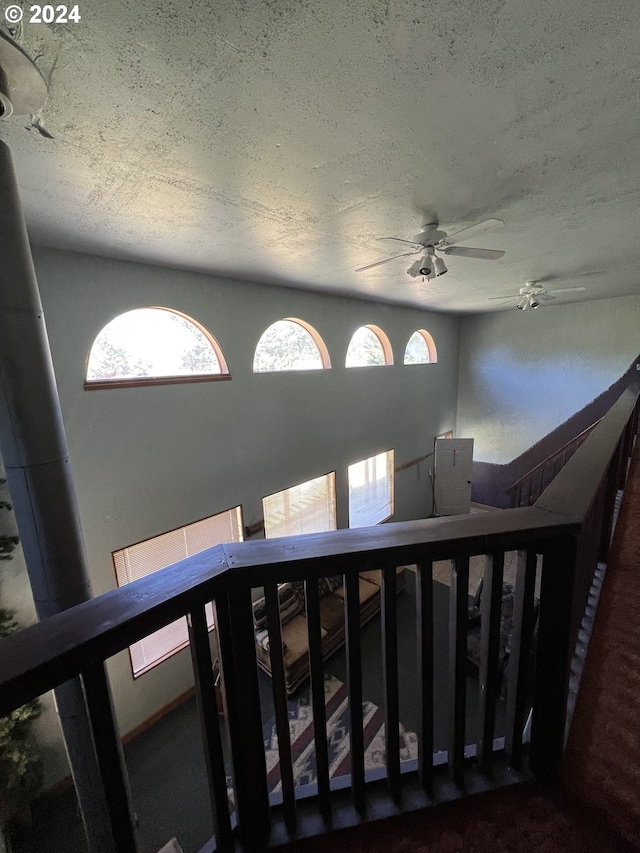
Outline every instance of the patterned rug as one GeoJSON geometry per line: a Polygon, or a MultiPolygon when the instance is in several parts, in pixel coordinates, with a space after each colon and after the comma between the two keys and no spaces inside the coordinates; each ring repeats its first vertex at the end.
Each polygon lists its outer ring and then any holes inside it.
{"type": "MultiPolygon", "coordinates": [[[[330,777],[348,776],[351,770],[348,701],[346,685],[332,676],[325,676],[325,698],[330,777]]],[[[306,785],[317,781],[312,711],[309,694],[307,690],[302,696],[289,700],[288,705],[294,779],[296,785],[306,785]]],[[[365,769],[385,767],[385,725],[383,712],[371,702],[365,701],[363,705],[363,715],[365,758],[365,769]]],[[[278,791],[281,786],[277,733],[274,718],[264,728],[264,738],[269,792],[278,791]]],[[[417,737],[415,733],[407,731],[400,725],[401,762],[417,758],[417,737]]]]}

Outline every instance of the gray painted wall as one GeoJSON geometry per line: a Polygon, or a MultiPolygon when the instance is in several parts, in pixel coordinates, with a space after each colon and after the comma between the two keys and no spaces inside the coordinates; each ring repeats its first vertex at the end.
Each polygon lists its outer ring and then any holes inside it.
{"type": "Polygon", "coordinates": [[[475,437],[474,458],[479,461],[503,464],[512,460],[591,401],[620,377],[640,351],[640,295],[561,305],[527,312],[513,311],[464,317],[461,323],[459,361],[457,437],[475,437]]]}
{"type": "MultiPolygon", "coordinates": [[[[111,551],[241,503],[246,526],[262,518],[261,497],[331,470],[336,470],[340,526],[346,526],[347,464],[393,447],[398,467],[432,450],[434,436],[455,426],[457,394],[458,319],[440,314],[214,278],[186,272],[37,248],[34,256],[56,372],[95,595],[115,587],[111,551]],[[144,305],[163,305],[196,318],[219,340],[233,381],[95,391],[83,390],[85,364],[93,340],[104,325],[120,313],[144,305]],[[300,317],[316,328],[328,347],[333,366],[330,371],[253,375],[251,367],[256,342],[268,324],[287,316],[300,317]],[[379,324],[391,339],[396,365],[382,368],[344,369],[344,357],[353,330],[365,323],[379,324]],[[435,338],[439,359],[436,365],[403,367],[404,347],[413,330],[425,327],[435,338]]],[[[121,732],[129,731],[191,686],[189,654],[184,650],[134,681],[126,652],[109,661],[109,668],[121,732]]],[[[424,516],[431,512],[428,463],[397,474],[395,521],[424,516]]],[[[60,752],[53,747],[47,752],[47,781],[49,785],[67,772],[60,752]]],[[[23,618],[33,618],[25,601],[25,572],[12,579],[12,600],[22,601],[23,618]]],[[[56,746],[54,715],[48,711],[41,725],[45,737],[56,746]]]]}

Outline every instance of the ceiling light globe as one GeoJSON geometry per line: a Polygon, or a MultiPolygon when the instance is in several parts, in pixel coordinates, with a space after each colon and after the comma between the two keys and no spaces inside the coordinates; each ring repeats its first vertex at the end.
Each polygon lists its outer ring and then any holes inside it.
{"type": "Polygon", "coordinates": [[[433,268],[436,276],[440,276],[448,272],[448,268],[447,268],[443,259],[439,257],[434,257],[433,262],[433,268]]]}

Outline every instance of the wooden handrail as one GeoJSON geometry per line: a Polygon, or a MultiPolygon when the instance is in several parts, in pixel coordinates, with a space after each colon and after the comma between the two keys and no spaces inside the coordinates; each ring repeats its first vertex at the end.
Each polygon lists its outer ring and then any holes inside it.
{"type": "Polygon", "coordinates": [[[415,563],[423,558],[427,546],[432,560],[448,559],[458,550],[480,555],[493,547],[509,550],[579,531],[576,521],[528,507],[493,513],[482,513],[379,525],[375,527],[243,542],[215,547],[188,558],[11,634],[0,642],[0,716],[78,674],[87,658],[105,659],[189,612],[191,607],[213,599],[229,582],[257,586],[289,579],[308,579],[339,573],[358,573],[391,558],[399,565],[415,563]]]}
{"type": "Polygon", "coordinates": [[[566,516],[582,523],[586,516],[609,464],[627,429],[632,426],[632,420],[640,392],[640,388],[634,384],[625,390],[606,415],[602,418],[586,441],[577,449],[570,461],[558,474],[533,506],[566,516]]]}
{"type": "MultiPolygon", "coordinates": [[[[420,700],[419,772],[427,803],[433,801],[433,683],[433,658],[432,563],[437,560],[452,560],[449,627],[451,719],[447,769],[461,787],[469,758],[478,750],[465,744],[467,595],[469,557],[487,554],[486,585],[492,590],[483,603],[480,678],[480,762],[490,772],[496,749],[494,737],[503,560],[505,551],[519,551],[512,635],[514,660],[502,747],[512,768],[518,768],[523,753],[522,726],[535,669],[530,766],[539,779],[557,779],[563,747],[569,655],[596,564],[608,548],[616,490],[623,484],[638,415],[638,387],[626,390],[534,505],[495,512],[387,524],[374,527],[218,546],[70,609],[0,641],[0,716],[78,674],[83,680],[95,745],[105,771],[104,784],[110,789],[109,808],[114,829],[128,808],[124,778],[117,758],[116,727],[104,694],[104,660],[181,616],[187,617],[218,850],[230,853],[235,848],[226,795],[226,774],[218,728],[204,605],[213,601],[223,682],[226,695],[237,822],[246,849],[268,847],[271,800],[267,789],[251,596],[252,588],[264,586],[274,677],[274,704],[279,730],[288,731],[282,648],[276,583],[304,580],[315,740],[318,751],[317,799],[321,815],[329,817],[334,799],[326,760],[322,670],[323,654],[317,578],[340,574],[344,577],[345,621],[348,649],[347,695],[361,708],[359,572],[380,568],[382,671],[387,733],[386,776],[392,795],[397,796],[403,779],[398,756],[399,691],[397,663],[396,565],[417,564],[416,632],[419,640],[417,683],[410,686],[420,700]],[[538,555],[542,555],[540,610],[535,668],[530,656],[533,596],[538,555]]],[[[356,736],[352,752],[354,805],[361,811],[365,800],[364,751],[356,736]]],[[[296,798],[290,784],[283,786],[284,813],[289,823],[295,820],[296,798]]],[[[357,709],[351,706],[351,721],[361,719],[357,709]]],[[[283,740],[280,761],[288,754],[283,740]]]]}
{"type": "Polygon", "coordinates": [[[579,446],[588,436],[591,431],[597,426],[601,419],[589,426],[576,436],[565,443],[559,450],[555,451],[520,477],[505,490],[506,494],[510,496],[514,493],[519,486],[530,480],[543,468],[553,463],[574,447],[579,446]]]}

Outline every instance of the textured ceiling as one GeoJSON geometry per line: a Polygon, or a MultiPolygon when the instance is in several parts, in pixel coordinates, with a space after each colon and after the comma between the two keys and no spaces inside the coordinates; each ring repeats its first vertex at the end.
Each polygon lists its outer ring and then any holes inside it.
{"type": "Polygon", "coordinates": [[[503,305],[487,298],[514,293],[529,279],[542,280],[549,289],[584,285],[585,293],[559,296],[554,304],[640,292],[640,4],[634,0],[431,0],[427,2],[316,0],[84,0],[79,24],[28,24],[29,10],[18,30],[1,25],[34,58],[49,84],[49,99],[38,117],[15,117],[0,122],[0,136],[12,147],[30,236],[35,243],[297,287],[351,294],[448,311],[487,311],[503,305]],[[409,237],[435,217],[449,234],[492,216],[504,220],[506,227],[470,243],[506,251],[500,262],[448,257],[449,274],[426,283],[405,274],[411,260],[401,259],[359,274],[353,269],[394,253],[377,236],[409,237]]]}

